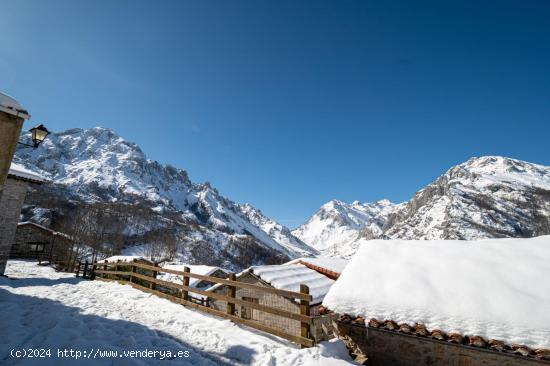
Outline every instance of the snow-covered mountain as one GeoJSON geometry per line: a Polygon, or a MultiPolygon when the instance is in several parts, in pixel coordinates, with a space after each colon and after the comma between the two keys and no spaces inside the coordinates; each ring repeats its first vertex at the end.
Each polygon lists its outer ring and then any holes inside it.
{"type": "Polygon", "coordinates": [[[388,200],[382,200],[372,203],[363,203],[356,201],[350,204],[337,200],[332,200],[321,207],[319,211],[312,216],[308,221],[292,232],[297,238],[321,251],[325,250],[332,246],[339,246],[355,240],[361,237],[369,237],[374,238],[380,236],[384,225],[389,215],[402,206],[393,203],[388,200]]]}
{"type": "Polygon", "coordinates": [[[486,156],[471,159],[450,169],[435,181],[416,193],[410,201],[399,205],[393,205],[384,200],[373,204],[344,204],[338,201],[332,201],[323,206],[319,212],[293,233],[309,245],[321,250],[324,255],[344,257],[352,257],[360,243],[367,239],[383,238],[388,239],[459,239],[470,240],[484,238],[511,237],[530,237],[550,234],[550,167],[498,156],[486,156]],[[374,204],[378,209],[371,210],[369,215],[357,215],[357,207],[370,207],[374,204]],[[382,207],[379,202],[386,202],[382,207]]]}
{"type": "MultiPolygon", "coordinates": [[[[219,252],[225,250],[228,245],[237,239],[250,238],[246,242],[261,246],[268,251],[279,253],[284,257],[312,256],[318,252],[293,236],[287,228],[264,216],[261,212],[250,205],[240,205],[224,197],[208,183],[200,184],[191,182],[186,171],[162,164],[148,159],[141,149],[134,143],[128,142],[108,128],[97,127],[88,129],[73,129],[49,135],[38,150],[20,146],[16,154],[16,161],[26,164],[50,179],[58,190],[62,190],[67,199],[78,202],[115,202],[140,203],[146,205],[161,216],[169,215],[171,219],[194,225],[198,229],[187,234],[187,239],[192,242],[205,241],[211,246],[205,249],[219,252]]],[[[56,189],[47,186],[36,188],[47,190],[51,194],[56,189]]],[[[32,214],[41,213],[40,207],[35,207],[32,214]]]]}
{"type": "Polygon", "coordinates": [[[498,156],[487,156],[471,159],[450,169],[435,181],[421,190],[405,205],[390,217],[384,229],[384,235],[389,238],[412,239],[461,239],[468,240],[497,237],[530,237],[550,234],[550,167],[498,156]]]}

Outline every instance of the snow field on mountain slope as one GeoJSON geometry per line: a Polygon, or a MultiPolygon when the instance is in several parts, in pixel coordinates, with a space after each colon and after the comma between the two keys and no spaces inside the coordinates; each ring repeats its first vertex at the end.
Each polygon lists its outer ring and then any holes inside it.
{"type": "MultiPolygon", "coordinates": [[[[189,357],[174,358],[168,362],[177,365],[352,365],[344,345],[340,341],[326,342],[317,347],[300,350],[296,345],[268,334],[235,325],[229,321],[201,313],[124,285],[95,281],[83,280],[70,274],[58,273],[48,267],[37,266],[36,262],[22,261],[9,261],[6,273],[11,279],[0,277],[0,312],[2,316],[2,325],[0,329],[0,365],[67,365],[76,363],[74,359],[57,358],[57,349],[90,350],[94,349],[124,351],[139,350],[189,351],[189,357]],[[15,348],[48,348],[52,350],[52,358],[46,359],[12,358],[9,352],[15,348]]],[[[104,365],[143,365],[160,364],[166,360],[138,358],[104,359],[79,359],[77,364],[104,365]]]]}

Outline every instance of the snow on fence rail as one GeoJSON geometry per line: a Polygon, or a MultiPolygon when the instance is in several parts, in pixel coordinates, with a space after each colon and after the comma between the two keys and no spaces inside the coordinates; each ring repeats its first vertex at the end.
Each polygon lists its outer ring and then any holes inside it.
{"type": "Polygon", "coordinates": [[[129,263],[118,262],[114,263],[106,263],[96,262],[85,267],[84,276],[91,274],[91,278],[106,281],[114,281],[129,285],[142,291],[150,293],[177,303],[245,325],[283,338],[307,347],[315,345],[311,335],[311,326],[315,317],[310,316],[310,304],[312,297],[309,293],[309,288],[305,285],[300,285],[300,292],[296,292],[266,287],[248,283],[238,282],[234,273],[231,273],[227,279],[193,273],[186,266],[183,272],[134,261],[129,263]],[[301,323],[301,332],[300,336],[269,327],[256,321],[242,318],[235,315],[235,304],[243,307],[284,317],[301,323]],[[261,304],[240,299],[235,296],[237,288],[244,288],[273,294],[299,300],[300,304],[300,314],[261,304]],[[227,295],[203,290],[189,286],[190,277],[201,280],[228,286],[227,295]],[[188,293],[196,294],[226,302],[226,312],[221,311],[204,305],[204,302],[198,304],[188,293]],[[182,276],[183,280],[181,284],[163,280],[156,278],[159,272],[182,276]],[[176,290],[176,294],[169,292],[164,292],[157,288],[157,284],[162,288],[176,290]],[[87,271],[91,266],[91,272],[87,271]]]}

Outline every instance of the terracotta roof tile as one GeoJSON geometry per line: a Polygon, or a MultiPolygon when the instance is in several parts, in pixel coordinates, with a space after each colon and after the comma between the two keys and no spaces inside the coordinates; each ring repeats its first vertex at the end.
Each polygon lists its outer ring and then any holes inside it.
{"type": "Polygon", "coordinates": [[[511,353],[527,357],[533,357],[538,359],[550,361],[550,349],[532,349],[528,346],[516,344],[508,345],[500,340],[488,340],[476,335],[464,335],[457,333],[447,333],[438,329],[434,329],[430,331],[422,324],[416,324],[412,327],[406,323],[398,324],[392,320],[379,321],[378,319],[372,318],[367,321],[362,317],[354,317],[347,314],[341,314],[338,321],[343,323],[374,328],[381,328],[386,330],[415,335],[421,337],[429,337],[437,340],[450,342],[451,343],[487,349],[497,352],[504,352],[511,353]]]}

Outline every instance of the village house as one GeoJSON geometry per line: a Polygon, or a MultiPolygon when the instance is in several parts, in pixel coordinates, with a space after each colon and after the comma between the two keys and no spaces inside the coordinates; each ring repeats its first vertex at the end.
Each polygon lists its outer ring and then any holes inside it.
{"type": "MultiPolygon", "coordinates": [[[[324,297],[335,281],[326,275],[310,268],[302,263],[292,262],[287,264],[277,265],[254,266],[236,275],[236,281],[284,290],[299,292],[302,284],[308,286],[312,299],[310,303],[310,316],[316,316],[315,321],[310,330],[312,338],[317,342],[331,338],[331,322],[329,318],[322,316],[323,310],[321,306],[324,297]]],[[[276,330],[280,330],[293,335],[300,335],[301,325],[299,321],[285,317],[241,306],[237,306],[234,313],[243,319],[255,321],[276,330]]],[[[281,295],[244,288],[237,288],[236,295],[238,299],[272,307],[298,314],[300,314],[300,302],[281,295]]],[[[212,308],[223,311],[226,309],[226,302],[210,298],[209,303],[212,308]]],[[[221,285],[215,285],[208,290],[220,294],[227,294],[227,286],[221,285]]]]}
{"type": "Polygon", "coordinates": [[[39,175],[27,169],[20,164],[12,163],[8,172],[7,180],[4,185],[2,194],[0,198],[0,275],[4,274],[6,264],[10,254],[12,245],[15,241],[21,210],[28,188],[29,184],[41,184],[45,182],[45,179],[39,175]]]}
{"type": "Polygon", "coordinates": [[[550,314],[548,307],[550,300],[550,235],[532,238],[488,239],[475,241],[455,240],[416,241],[412,240],[387,240],[373,241],[359,249],[324,299],[324,306],[335,313],[335,330],[359,363],[375,366],[380,365],[410,366],[423,365],[488,366],[525,366],[550,365],[550,314]]]}
{"type": "Polygon", "coordinates": [[[58,232],[41,225],[31,222],[18,222],[14,243],[11,248],[9,258],[32,258],[50,262],[55,261],[57,262],[69,259],[73,243],[71,237],[66,234],[58,232]]]}

